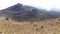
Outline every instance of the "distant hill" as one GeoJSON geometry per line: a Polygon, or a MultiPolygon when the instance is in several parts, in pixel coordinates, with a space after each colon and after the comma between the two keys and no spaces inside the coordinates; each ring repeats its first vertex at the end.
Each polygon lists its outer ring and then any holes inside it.
{"type": "Polygon", "coordinates": [[[60,12],[60,9],[56,8],[52,8],[52,9],[49,10],[51,11],[55,11],[60,12]]]}
{"type": "Polygon", "coordinates": [[[60,13],[59,12],[49,11],[43,9],[39,9],[34,7],[29,6],[18,3],[19,4],[14,5],[2,10],[0,10],[0,15],[1,17],[5,17],[10,18],[17,21],[35,21],[42,20],[55,18],[60,17],[60,13]]]}

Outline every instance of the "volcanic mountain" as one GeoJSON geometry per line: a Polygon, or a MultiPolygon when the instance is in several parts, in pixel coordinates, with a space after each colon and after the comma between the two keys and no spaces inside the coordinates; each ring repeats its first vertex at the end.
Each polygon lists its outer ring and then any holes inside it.
{"type": "Polygon", "coordinates": [[[2,17],[9,18],[13,20],[20,21],[37,21],[42,20],[55,18],[60,17],[60,12],[48,11],[43,9],[39,9],[34,7],[25,5],[18,3],[19,4],[14,5],[2,10],[0,10],[0,16],[2,17]]]}

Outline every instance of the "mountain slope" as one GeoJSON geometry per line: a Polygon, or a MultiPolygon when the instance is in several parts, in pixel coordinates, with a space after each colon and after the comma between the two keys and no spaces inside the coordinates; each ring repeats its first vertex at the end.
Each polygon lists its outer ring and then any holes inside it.
{"type": "Polygon", "coordinates": [[[42,9],[38,9],[34,7],[29,6],[20,4],[18,2],[18,4],[11,6],[5,9],[0,11],[0,15],[5,17],[6,19],[6,17],[9,18],[10,18],[17,21],[37,21],[42,20],[55,18],[60,17],[60,13],[58,12],[53,12],[42,9]]]}
{"type": "Polygon", "coordinates": [[[43,21],[39,21],[35,22],[36,21],[32,22],[19,22],[11,20],[0,19],[0,33],[5,34],[60,34],[60,17],[58,18],[52,19],[43,21]]]}

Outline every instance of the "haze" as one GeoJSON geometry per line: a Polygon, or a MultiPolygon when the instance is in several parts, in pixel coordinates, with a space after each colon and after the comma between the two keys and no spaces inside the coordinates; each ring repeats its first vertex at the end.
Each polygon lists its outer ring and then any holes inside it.
{"type": "Polygon", "coordinates": [[[41,7],[45,9],[50,10],[50,9],[55,7],[60,9],[60,0],[0,0],[0,10],[3,9],[7,8],[8,7],[16,4],[19,3],[26,5],[34,6],[37,7],[41,7]]]}

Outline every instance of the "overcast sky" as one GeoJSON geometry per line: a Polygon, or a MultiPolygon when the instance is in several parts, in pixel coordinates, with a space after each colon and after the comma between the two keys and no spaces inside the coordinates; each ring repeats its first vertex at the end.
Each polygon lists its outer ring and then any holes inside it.
{"type": "Polygon", "coordinates": [[[4,9],[15,4],[19,3],[23,4],[28,5],[39,7],[42,7],[48,9],[48,10],[54,7],[59,8],[60,8],[60,0],[0,0],[0,10],[3,9],[4,9]]]}

